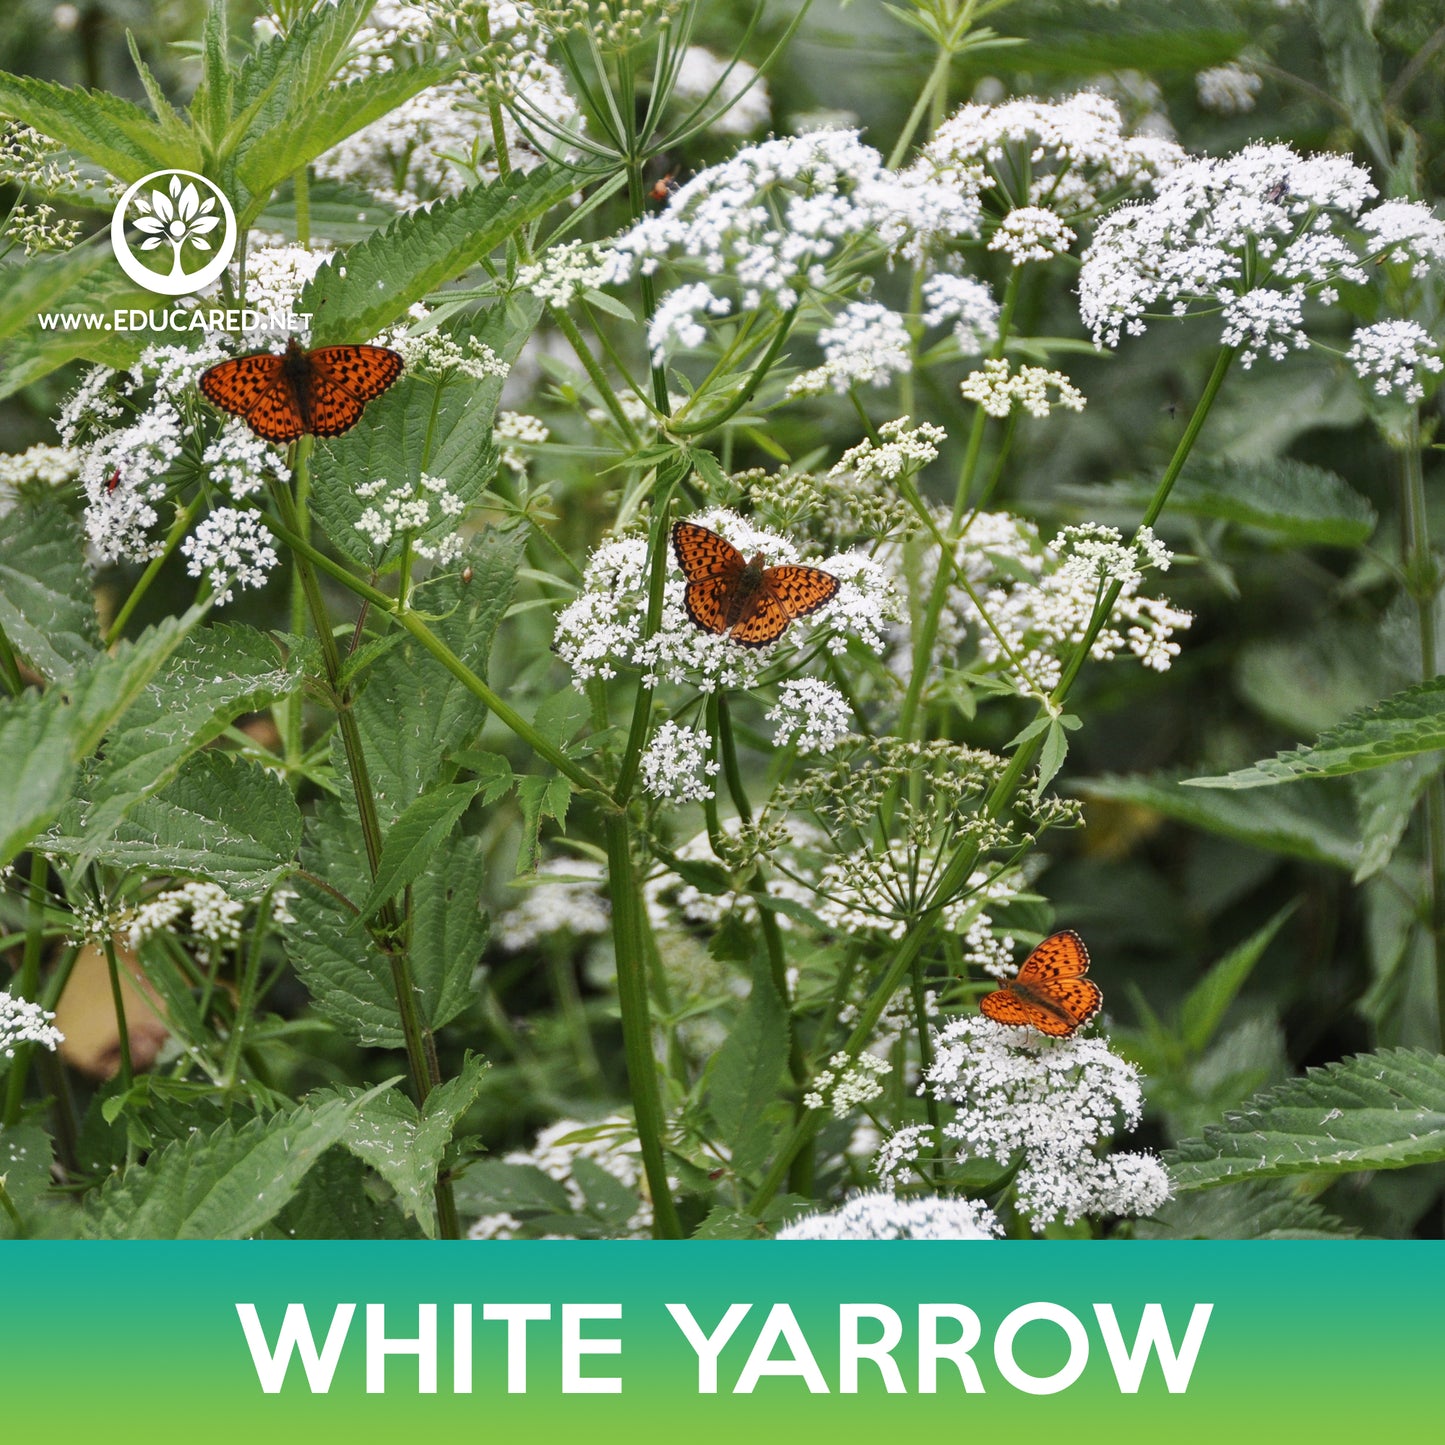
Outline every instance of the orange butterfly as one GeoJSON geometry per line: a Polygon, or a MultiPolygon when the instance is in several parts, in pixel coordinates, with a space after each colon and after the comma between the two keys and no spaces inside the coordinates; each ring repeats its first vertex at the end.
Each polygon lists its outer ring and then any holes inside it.
{"type": "Polygon", "coordinates": [[[1070,929],[1049,935],[1028,955],[1014,979],[980,999],[981,1012],[996,1022],[1008,1025],[1030,1026],[1049,1036],[1067,1037],[1096,1015],[1102,1005],[1102,993],[1087,976],[1090,959],[1081,937],[1070,929]]]}
{"type": "Polygon", "coordinates": [[[291,442],[305,433],[328,438],[345,432],[360,419],[366,403],[386,390],[402,371],[402,358],[391,349],[370,345],[344,345],[306,351],[291,337],[284,354],[260,352],[224,361],[204,371],[198,382],[202,393],[216,406],[242,418],[256,435],[273,442],[291,442]]]}
{"type": "Polygon", "coordinates": [[[684,602],[688,616],[699,629],[715,634],[730,633],[732,640],[746,647],[761,647],[776,641],[794,620],[812,613],[833,599],[840,587],[839,579],[820,569],[794,564],[766,567],[761,552],[748,563],[738,549],[711,529],[680,520],[673,526],[672,541],[678,563],[687,580],[684,602]]]}

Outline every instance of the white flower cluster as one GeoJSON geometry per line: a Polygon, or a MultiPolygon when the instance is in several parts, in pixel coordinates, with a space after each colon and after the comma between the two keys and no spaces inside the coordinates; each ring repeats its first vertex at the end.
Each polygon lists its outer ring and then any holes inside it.
{"type": "Polygon", "coordinates": [[[1047,418],[1054,407],[1081,412],[1086,402],[1082,392],[1062,373],[1024,364],[1014,372],[1005,358],[985,360],[981,369],[970,374],[959,386],[963,399],[977,403],[990,416],[1004,418],[1017,407],[1038,419],[1047,418]],[[1050,388],[1058,394],[1050,399],[1050,388]]]}
{"type": "Polygon", "coordinates": [[[409,483],[393,485],[384,477],[356,485],[354,490],[357,497],[374,504],[366,508],[356,523],[356,530],[381,551],[409,534],[413,539],[413,549],[418,556],[444,564],[456,559],[465,544],[460,534],[453,531],[439,540],[417,541],[414,535],[459,517],[466,508],[462,499],[450,491],[447,479],[422,473],[414,485],[409,483]]]}
{"type": "Polygon", "coordinates": [[[1046,207],[1030,205],[1015,208],[996,226],[987,249],[1004,252],[1015,266],[1050,260],[1067,252],[1076,238],[1076,232],[1057,214],[1046,207]]]}
{"type": "Polygon", "coordinates": [[[672,802],[700,802],[714,797],[714,791],[708,779],[717,776],[721,764],[708,756],[711,749],[711,739],[705,731],[681,725],[670,719],[657,728],[641,757],[641,774],[644,789],[652,796],[672,802]]]}
{"type": "Polygon", "coordinates": [[[1364,263],[1381,255],[1421,273],[1445,260],[1445,226],[1422,204],[1394,201],[1360,214],[1376,191],[1365,170],[1341,154],[1304,157],[1282,144],[1257,144],[1226,158],[1192,160],[1160,181],[1156,200],[1122,206],[1103,219],[1082,264],[1079,289],[1081,314],[1098,345],[1116,346],[1123,334],[1141,335],[1149,317],[1202,311],[1222,313],[1221,341],[1241,349],[1241,361],[1247,368],[1261,353],[1275,360],[1308,345],[1302,310],[1307,296],[1333,305],[1341,283],[1362,284],[1369,278],[1364,263]]]}
{"type": "MultiPolygon", "coordinates": [[[[644,1180],[640,1149],[631,1120],[617,1114],[589,1124],[575,1119],[561,1119],[540,1131],[531,1150],[512,1151],[505,1156],[503,1163],[534,1167],[565,1187],[574,1211],[584,1213],[587,1199],[573,1178],[575,1160],[582,1157],[599,1166],[629,1190],[641,1190],[644,1180]],[[572,1140],[569,1136],[585,1133],[596,1137],[572,1140]]],[[[481,1217],[469,1227],[468,1238],[479,1240],[516,1238],[522,1226],[510,1213],[481,1217]]],[[[617,1237],[648,1238],[652,1227],[652,1206],[645,1198],[617,1237]]],[[[550,1235],[543,1238],[564,1238],[568,1236],[550,1235]]]]}
{"type": "MultiPolygon", "coordinates": [[[[436,198],[460,194],[478,178],[494,179],[497,174],[490,123],[475,94],[479,77],[463,72],[418,94],[326,152],[314,164],[317,174],[359,185],[388,205],[407,211],[436,198]]],[[[573,124],[578,112],[560,73],[546,58],[530,5],[503,0],[478,0],[486,9],[500,69],[487,78],[511,101],[539,113],[560,130],[573,124]]],[[[340,78],[343,83],[394,71],[402,58],[445,57],[449,51],[444,5],[407,3],[403,0],[376,0],[365,25],[354,37],[351,57],[340,78]]],[[[513,168],[529,171],[541,161],[511,114],[505,111],[504,132],[513,168]]],[[[271,31],[280,30],[280,21],[270,20],[271,31]]]]}
{"type": "Polygon", "coordinates": [[[926,326],[936,326],[952,321],[955,338],[963,355],[980,354],[997,340],[1000,307],[987,286],[974,279],[946,272],[937,272],[924,282],[922,294],[927,309],[921,319],[926,326]]]}
{"type": "MultiPolygon", "coordinates": [[[[752,687],[780,648],[824,625],[831,629],[830,650],[843,652],[850,634],[875,651],[881,651],[884,628],[896,605],[892,588],[878,563],[858,553],[840,553],[815,562],[841,582],[833,600],[819,611],[792,624],[778,644],[759,648],[742,647],[725,636],[704,632],[689,619],[683,601],[685,582],[670,556],[659,631],[645,639],[649,585],[647,540],[637,535],[603,543],[589,560],[581,593],[558,617],[554,647],[573,672],[574,684],[580,691],[590,677],[614,678],[620,666],[640,667],[648,687],[663,682],[686,682],[708,693],[717,688],[745,690],[752,687]]],[[[798,561],[797,549],[789,539],[757,528],[749,521],[726,509],[715,509],[690,519],[721,534],[747,558],[761,552],[770,566],[798,561]]]]}
{"type": "Polygon", "coordinates": [[[497,414],[493,430],[495,440],[501,444],[499,462],[520,477],[525,477],[527,470],[527,460],[522,447],[541,445],[549,439],[550,432],[545,423],[535,416],[512,411],[502,411],[497,414]]]}
{"type": "Polygon", "coordinates": [[[468,337],[465,347],[445,331],[426,327],[430,314],[423,305],[411,308],[414,330],[398,329],[383,338],[383,343],[399,353],[408,372],[423,372],[442,378],[454,373],[467,376],[475,380],[506,379],[511,369],[492,348],[474,337],[468,337]]]}
{"type": "Polygon", "coordinates": [[[803,1104],[807,1109],[820,1110],[828,1106],[835,1118],[843,1119],[881,1095],[883,1088],[882,1078],[892,1072],[892,1065],[886,1060],[864,1052],[851,1061],[847,1052],[838,1052],[830,1058],[827,1066],[814,1075],[811,1089],[803,1095],[803,1104]]]}
{"type": "MultiPolygon", "coordinates": [[[[976,1015],[954,1019],[937,1036],[934,1061],[921,1090],[955,1111],[942,1127],[945,1138],[956,1142],[959,1162],[991,1160],[1001,1166],[1020,1163],[1015,1185],[1018,1205],[1037,1233],[1056,1218],[1070,1225],[1086,1215],[1150,1214],[1159,1208],[1171,1194],[1167,1174],[1157,1158],[1136,1152],[1099,1157],[1096,1151],[1120,1128],[1131,1130],[1139,1124],[1143,1102],[1137,1068],[1111,1052],[1104,1038],[1050,1040],[1032,1030],[1010,1027],[976,1015]]],[[[911,1125],[874,1161],[886,1182],[892,1182],[923,1146],[927,1131],[911,1125]]]]}
{"type": "Polygon", "coordinates": [[[270,574],[280,562],[257,513],[228,507],[216,507],[182,543],[181,552],[187,559],[187,575],[207,578],[218,606],[225,606],[233,600],[236,589],[257,589],[264,586],[270,574]]]}
{"type": "Polygon", "coordinates": [[[1236,63],[1230,63],[1200,71],[1195,77],[1198,102],[1201,108],[1226,116],[1232,116],[1247,113],[1253,110],[1263,82],[1260,75],[1236,63]]]}
{"type": "Polygon", "coordinates": [[[130,917],[125,935],[126,946],[134,953],[145,940],[163,932],[179,933],[178,922],[189,913],[188,935],[201,945],[199,956],[205,965],[214,962],[225,950],[234,948],[240,941],[244,904],[230,897],[220,885],[203,881],[190,881],[177,888],[162,892],[141,905],[130,917]]]}
{"type": "Polygon", "coordinates": [[[707,127],[713,135],[746,136],[766,128],[772,119],[767,87],[753,67],[740,59],[727,62],[702,46],[689,46],[684,53],[677,71],[673,94],[676,101],[692,109],[706,101],[705,113],[710,114],[724,106],[728,107],[707,127]]]}
{"type": "Polygon", "coordinates": [[[743,148],[726,161],[702,171],[679,187],[661,212],[645,217],[612,242],[606,281],[621,284],[636,274],[651,275],[666,261],[700,270],[713,280],[682,286],[662,296],[651,340],[655,355],[674,345],[697,346],[706,333],[701,319],[753,311],[767,303],[790,310],[803,290],[825,287],[828,261],[849,245],[881,242],[891,252],[911,255],[932,236],[976,236],[980,211],[972,193],[925,176],[890,173],[877,152],[860,141],[855,131],[823,131],[772,139],[743,148]],[[732,295],[718,288],[721,277],[733,278],[732,295]]]}
{"type": "Polygon", "coordinates": [[[606,933],[610,926],[610,906],[600,890],[605,874],[601,864],[589,859],[549,859],[538,868],[538,881],[523,892],[521,903],[502,912],[496,923],[493,938],[504,952],[515,953],[531,950],[543,938],[563,932],[577,939],[606,933]]]}
{"type": "Polygon", "coordinates": [[[572,240],[552,246],[533,262],[518,268],[517,287],[549,305],[564,305],[580,294],[595,289],[603,283],[609,271],[605,253],[596,243],[572,240]]]}
{"type": "Polygon", "coordinates": [[[59,486],[75,478],[80,470],[81,457],[78,451],[69,447],[44,444],[35,444],[22,453],[0,453],[0,508],[4,507],[4,495],[17,493],[24,486],[35,483],[51,486],[59,486]]]}
{"type": "Polygon", "coordinates": [[[994,1213],[983,1203],[962,1197],[924,1196],[896,1196],[889,1191],[860,1192],[836,1210],[800,1216],[777,1231],[776,1240],[986,1240],[1002,1238],[1003,1230],[994,1213]]]}
{"type": "Polygon", "coordinates": [[[1412,405],[1424,399],[1425,390],[1420,373],[1438,374],[1445,369],[1438,347],[1429,333],[1413,321],[1396,319],[1378,323],[1356,330],[1347,358],[1361,379],[1372,384],[1372,389],[1380,396],[1398,395],[1412,405]]]}
{"type": "Polygon", "coordinates": [[[1172,608],[1167,601],[1138,595],[1146,567],[1168,568],[1169,553],[1147,529],[1127,545],[1116,529],[1094,525],[1066,528],[1043,550],[1032,525],[1004,514],[980,514],[960,545],[958,557],[983,605],[984,616],[963,589],[950,589],[949,609],[960,625],[972,627],[984,661],[998,666],[1025,696],[1052,689],[1059,681],[1063,663],[1086,634],[1102,587],[1118,581],[1122,588],[1112,612],[1092,645],[1090,657],[1105,662],[1127,651],[1154,671],[1166,671],[1180,650],[1173,636],[1191,625],[1192,615],[1172,608]],[[1010,559],[1007,569],[999,568],[999,558],[1010,559]]]}
{"type": "MultiPolygon", "coordinates": [[[[241,333],[241,349],[284,350],[286,340],[271,329],[267,314],[295,314],[304,289],[335,253],[325,246],[310,248],[287,241],[284,237],[258,232],[249,237],[246,253],[245,284],[246,305],[260,313],[261,326],[241,333]]],[[[240,265],[236,263],[228,267],[230,284],[239,294],[241,278],[240,265]]],[[[309,338],[309,323],[302,323],[296,338],[303,343],[309,338]]],[[[221,290],[219,280],[209,294],[218,295],[221,290]]]]}
{"type": "MultiPolygon", "coordinates": [[[[967,104],[942,123],[910,171],[983,193],[1009,227],[1009,213],[1020,207],[1051,212],[1059,224],[1092,214],[1105,204],[1170,172],[1185,156],[1174,142],[1152,134],[1127,135],[1116,102],[1094,91],[1081,91],[1058,102],[1021,98],[995,105],[967,104]]],[[[1056,241],[1062,234],[1053,223],[1036,218],[1017,223],[1021,230],[1040,227],[1056,241]]]]}
{"type": "Polygon", "coordinates": [[[67,250],[79,240],[83,230],[80,221],[61,217],[53,207],[45,203],[30,205],[17,203],[12,208],[3,232],[5,237],[21,244],[27,257],[42,253],[67,250]]]}
{"type": "Polygon", "coordinates": [[[13,1059],[16,1047],[26,1044],[35,1044],[53,1051],[64,1041],[64,1036],[52,1025],[55,1015],[33,1002],[0,989],[0,1061],[13,1059]]]}
{"type": "Polygon", "coordinates": [[[877,302],[854,302],[845,307],[830,324],[820,331],[818,341],[824,356],[824,365],[798,375],[788,386],[787,396],[816,395],[830,388],[841,394],[856,385],[885,386],[893,376],[911,371],[910,340],[903,317],[877,302]]]}
{"type": "Polygon", "coordinates": [[[783,682],[775,706],[765,715],[767,720],[778,724],[774,738],[775,745],[780,747],[794,746],[802,753],[823,753],[829,751],[850,732],[853,721],[852,709],[836,687],[819,679],[795,678],[783,682]]]}

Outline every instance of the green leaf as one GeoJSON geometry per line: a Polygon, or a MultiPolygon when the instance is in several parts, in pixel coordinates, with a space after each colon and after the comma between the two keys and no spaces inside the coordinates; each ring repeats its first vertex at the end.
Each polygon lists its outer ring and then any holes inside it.
{"type": "Polygon", "coordinates": [[[1363,842],[1362,855],[1353,875],[1353,882],[1363,882],[1388,866],[1426,789],[1445,766],[1445,752],[1366,772],[1351,780],[1359,810],[1361,835],[1363,842]]]}
{"type": "Polygon", "coordinates": [[[412,802],[388,830],[372,888],[361,908],[361,918],[369,919],[390,899],[409,885],[433,863],[436,853],[478,793],[481,784],[467,782],[439,786],[412,802]]]}
{"type": "Polygon", "coordinates": [[[1380,49],[1370,24],[1379,7],[1364,0],[1312,0],[1313,29],[1324,52],[1331,94],[1338,98],[1356,133],[1366,142],[1377,165],[1389,169],[1393,150],[1388,131],[1380,49]]]}
{"type": "Polygon", "coordinates": [[[26,506],[10,512],[0,533],[0,629],[17,652],[51,682],[69,681],[80,666],[94,661],[101,648],[89,573],[85,563],[85,540],[78,526],[59,506],[26,506]]]}
{"type": "Polygon", "coordinates": [[[158,169],[179,168],[202,172],[202,158],[198,142],[179,148],[174,137],[133,103],[102,91],[73,88],[33,77],[0,72],[0,113],[10,115],[77,152],[128,184],[158,169]]]}
{"type": "MultiPolygon", "coordinates": [[[[469,1055],[459,1074],[431,1091],[422,1112],[395,1086],[372,1096],[352,1116],[341,1139],[346,1148],[381,1175],[395,1192],[405,1212],[416,1219],[428,1238],[436,1238],[437,1226],[434,1192],[439,1168],[460,1120],[478,1097],[487,1063],[469,1055]]],[[[346,1102],[363,1097],[359,1088],[341,1088],[333,1096],[346,1102]]]]}
{"type": "Polygon", "coordinates": [[[578,184],[572,171],[543,166],[525,174],[518,173],[399,218],[373,239],[354,246],[322,268],[307,286],[296,309],[313,314],[316,344],[327,345],[372,336],[405,316],[410,306],[469,269],[524,225],[571,196],[578,184]]]}
{"type": "Polygon", "coordinates": [[[548,776],[528,775],[517,779],[517,797],[524,819],[516,869],[517,876],[531,875],[537,871],[541,857],[540,829],[544,818],[553,818],[560,825],[565,823],[571,796],[571,785],[568,779],[559,775],[548,776]]]}
{"type": "Polygon", "coordinates": [[[210,0],[204,20],[201,43],[201,76],[191,101],[190,110],[194,123],[213,151],[220,149],[231,118],[233,79],[229,61],[228,0],[210,0]]]}
{"type": "Polygon", "coordinates": [[[439,847],[432,867],[413,885],[410,954],[413,977],[424,1019],[435,1029],[451,1021],[476,998],[473,979],[490,935],[490,918],[480,904],[486,884],[486,860],[480,838],[454,834],[439,847]]]}
{"type": "Polygon", "coordinates": [[[1051,717],[1040,753],[1038,778],[1034,790],[1035,799],[1041,798],[1045,789],[1059,771],[1067,757],[1068,743],[1066,732],[1059,719],[1051,717]]]}
{"type": "Polygon", "coordinates": [[[29,690],[16,700],[0,702],[0,756],[6,763],[0,770],[0,867],[9,861],[55,820],[68,796],[78,763],[96,749],[107,730],[132,706],[148,682],[206,612],[195,607],[180,618],[170,618],[81,671],[65,687],[54,686],[42,694],[29,690]]]}
{"type": "Polygon", "coordinates": [[[320,1157],[343,1138],[353,1117],[372,1099],[392,1086],[390,1082],[350,1099],[329,1098],[313,1106],[309,1101],[266,1119],[256,1119],[238,1129],[228,1125],[169,1146],[105,1184],[87,1208],[89,1234],[101,1239],[245,1239],[264,1227],[295,1195],[302,1181],[320,1157]]]}
{"type": "Polygon", "coordinates": [[[1186,995],[1180,1008],[1179,1033],[1184,1046],[1193,1053],[1201,1053],[1211,1042],[1230,1005],[1283,924],[1298,905],[1291,903],[1277,912],[1264,926],[1211,966],[1205,976],[1186,995]]]}
{"type": "Polygon", "coordinates": [[[353,901],[365,896],[371,877],[358,825],[347,818],[338,802],[322,802],[308,821],[301,856],[302,871],[292,884],[298,896],[288,906],[296,922],[285,929],[286,952],[317,1009],[362,1046],[397,1048],[404,1043],[388,962],[369,934],[351,927],[356,915],[330,889],[353,901]]]}
{"type": "Polygon", "coordinates": [[[205,751],[190,758],[166,788],[134,804],[103,840],[62,835],[50,845],[55,851],[154,874],[171,874],[213,880],[238,899],[257,898],[292,870],[302,835],[302,816],[285,781],[262,767],[226,752],[205,751]]]}
{"type": "Polygon", "coordinates": [[[1353,1236],[1358,1232],[1322,1208],[1315,1200],[1301,1195],[1289,1185],[1278,1181],[1257,1181],[1226,1190],[1197,1191],[1172,1198],[1149,1219],[1137,1221],[1132,1231],[1138,1239],[1237,1239],[1260,1240],[1341,1238],[1353,1236]]]}
{"type": "Polygon", "coordinates": [[[52,1146],[48,1133],[37,1125],[19,1124],[11,1126],[0,1125],[0,1179],[11,1206],[22,1219],[18,1227],[9,1210],[0,1205],[0,1240],[31,1237],[41,1231],[39,1219],[51,1184],[52,1146]]]}
{"type": "MultiPolygon", "coordinates": [[[[1325,469],[1289,459],[1275,458],[1253,461],[1191,461],[1170,495],[1170,512],[1242,524],[1267,531],[1295,544],[1319,544],[1349,547],[1362,545],[1372,534],[1378,518],[1371,504],[1338,475],[1325,469]]],[[[1153,485],[1129,481],[1098,487],[1065,489],[1071,498],[1087,499],[1091,506],[1134,508],[1148,503],[1153,485]]]]}
{"type": "Polygon", "coordinates": [[[294,1197],[259,1236],[266,1239],[417,1240],[424,1236],[415,1222],[405,1217],[392,1198],[378,1198],[365,1165],[352,1155],[334,1149],[322,1156],[309,1172],[294,1197]]]}
{"type": "Polygon", "coordinates": [[[130,710],[122,727],[110,737],[104,759],[86,788],[86,804],[62,823],[67,833],[83,841],[79,862],[96,859],[126,812],[161,789],[178,774],[185,759],[219,738],[237,717],[272,706],[301,685],[302,668],[300,655],[287,656],[279,642],[249,627],[224,623],[190,637],[177,651],[130,710]]]}
{"type": "Polygon", "coordinates": [[[236,175],[250,200],[237,216],[242,227],[253,223],[278,184],[358,130],[389,114],[414,96],[448,78],[456,67],[449,63],[417,63],[334,86],[310,100],[305,107],[282,116],[273,128],[248,132],[244,147],[237,152],[236,175]]]}
{"type": "Polygon", "coordinates": [[[71,292],[79,282],[92,275],[102,267],[114,265],[114,256],[108,241],[84,242],[58,255],[41,255],[0,267],[0,339],[8,338],[31,326],[37,312],[65,309],[71,292]]]}
{"type": "Polygon", "coordinates": [[[1203,1137],[1183,1141],[1165,1156],[1177,1190],[1192,1191],[1243,1180],[1304,1173],[1337,1173],[1395,1168],[1445,1161],[1445,1058],[1419,1050],[1392,1049],[1356,1056],[1309,1072],[1253,1099],[1242,1111],[1227,1113],[1223,1124],[1205,1129],[1203,1137]]]}
{"type": "Polygon", "coordinates": [[[1168,774],[1144,777],[1088,779],[1074,783],[1073,790],[1085,797],[1109,800],[1149,808],[1169,818],[1260,849],[1352,871],[1361,857],[1353,807],[1341,785],[1323,785],[1319,788],[1258,797],[1208,792],[1181,786],[1181,780],[1168,774]]]}
{"type": "Polygon", "coordinates": [[[768,1115],[780,1097],[788,1053],[788,1028],[784,1008],[768,975],[758,971],[747,1003],[738,1020],[708,1064],[703,1081],[703,1097],[730,1150],[732,1167],[740,1175],[748,1174],[763,1162],[775,1132],[768,1115]]]}
{"type": "MultiPolygon", "coordinates": [[[[444,760],[473,741],[486,718],[485,706],[410,637],[376,664],[354,706],[382,821],[389,825],[417,795],[439,780],[444,760]],[[399,729],[395,720],[405,714],[407,726],[399,729]]],[[[428,584],[423,594],[429,607],[443,618],[432,628],[462,661],[484,679],[494,634],[510,598],[524,543],[522,535],[489,530],[476,539],[455,565],[472,568],[472,580],[463,584],[459,574],[428,584]]],[[[369,884],[353,896],[361,899],[369,890],[369,884]]],[[[338,768],[346,767],[338,749],[338,768]]]]}
{"type": "Polygon", "coordinates": [[[608,1225],[619,1227],[626,1224],[638,1211],[642,1202],[637,1192],[628,1188],[599,1164],[580,1153],[572,1160],[571,1177],[583,1193],[586,1211],[608,1225]]]}
{"type": "Polygon", "coordinates": [[[473,1216],[500,1213],[523,1215],[542,1212],[563,1214],[571,1212],[571,1203],[565,1186],[533,1166],[508,1164],[484,1159],[469,1166],[457,1185],[458,1204],[473,1216]]]}
{"type": "Polygon", "coordinates": [[[1445,748],[1445,675],[1415,686],[1353,714],[1321,734],[1315,744],[1288,751],[1225,775],[1184,780],[1186,786],[1217,789],[1250,789],[1310,777],[1329,777],[1351,774],[1445,748]]]}

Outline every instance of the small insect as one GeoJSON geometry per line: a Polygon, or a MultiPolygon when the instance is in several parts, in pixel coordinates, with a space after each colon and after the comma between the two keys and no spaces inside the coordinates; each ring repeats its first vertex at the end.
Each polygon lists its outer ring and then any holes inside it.
{"type": "Polygon", "coordinates": [[[121,473],[119,468],[115,468],[112,472],[106,482],[106,489],[108,494],[114,493],[119,485],[121,478],[121,473]]]}
{"type": "Polygon", "coordinates": [[[198,383],[203,394],[216,406],[242,418],[256,435],[273,442],[291,442],[305,433],[328,438],[344,433],[359,420],[366,404],[394,383],[403,368],[402,358],[391,349],[370,345],[347,345],[305,350],[292,337],[283,354],[261,352],[224,361],[204,371],[198,383]]]}
{"type": "Polygon", "coordinates": [[[668,200],[672,193],[680,187],[676,179],[677,171],[673,170],[658,179],[653,185],[649,193],[651,200],[659,204],[668,200]]]}
{"type": "Polygon", "coordinates": [[[460,575],[460,579],[463,585],[470,584],[474,576],[474,569],[469,565],[463,569],[460,575]]]}
{"type": "Polygon", "coordinates": [[[718,634],[729,633],[733,641],[747,647],[761,647],[776,641],[795,619],[809,615],[831,601],[840,589],[839,579],[818,568],[794,564],[766,567],[761,552],[748,563],[738,549],[712,530],[679,520],[672,529],[673,549],[687,583],[683,601],[690,620],[703,631],[718,634]]]}
{"type": "Polygon", "coordinates": [[[980,999],[981,1010],[988,1018],[1005,1025],[1030,1026],[1052,1037],[1067,1037],[1095,1016],[1102,1004],[1102,993],[1087,976],[1090,959],[1081,937],[1070,929],[1047,936],[1027,957],[1012,980],[980,999]]]}
{"type": "Polygon", "coordinates": [[[1290,187],[1287,179],[1281,178],[1274,182],[1266,192],[1264,198],[1267,203],[1273,205],[1281,205],[1291,194],[1290,187]]]}

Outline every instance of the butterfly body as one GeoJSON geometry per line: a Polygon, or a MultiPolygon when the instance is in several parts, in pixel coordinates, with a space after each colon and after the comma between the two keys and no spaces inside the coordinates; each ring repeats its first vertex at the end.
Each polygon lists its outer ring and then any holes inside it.
{"type": "Polygon", "coordinates": [[[198,383],[203,394],[216,406],[242,418],[255,434],[268,441],[289,442],[304,434],[328,437],[342,434],[359,420],[367,402],[388,388],[402,371],[402,357],[387,348],[362,344],[304,350],[294,338],[289,338],[285,353],[260,352],[224,361],[204,372],[198,383]]]}
{"type": "Polygon", "coordinates": [[[1090,957],[1080,936],[1071,930],[1062,930],[1043,940],[1024,961],[1014,979],[980,999],[981,1012],[997,1023],[1014,1026],[1030,1026],[1051,1037],[1067,1037],[1096,1015],[1102,1004],[1102,993],[1087,975],[1090,957]]]}
{"type": "Polygon", "coordinates": [[[834,598],[840,586],[839,580],[821,569],[793,564],[767,567],[761,552],[748,562],[740,551],[720,535],[697,524],[680,521],[673,526],[672,539],[676,559],[687,580],[683,603],[691,621],[702,630],[715,634],[728,634],[732,641],[748,647],[763,647],[777,640],[793,620],[816,611],[834,598]]]}

